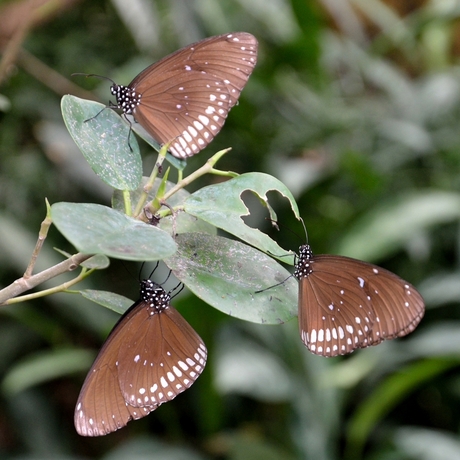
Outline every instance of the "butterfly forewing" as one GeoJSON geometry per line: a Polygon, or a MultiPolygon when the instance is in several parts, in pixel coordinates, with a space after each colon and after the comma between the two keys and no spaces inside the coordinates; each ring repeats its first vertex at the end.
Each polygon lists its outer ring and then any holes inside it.
{"type": "Polygon", "coordinates": [[[173,140],[169,150],[176,156],[181,157],[189,156],[197,153],[205,147],[212,140],[222,127],[230,109],[229,100],[230,96],[225,87],[221,84],[219,96],[223,94],[227,97],[218,101],[219,105],[218,109],[210,105],[211,92],[216,93],[214,77],[200,74],[196,80],[190,80],[187,85],[188,93],[188,102],[179,102],[183,96],[181,89],[183,85],[177,85],[162,92],[154,98],[143,98],[144,110],[136,110],[136,120],[161,143],[173,140]],[[203,85],[207,80],[209,88],[203,89],[203,85]]]}
{"type": "Polygon", "coordinates": [[[76,406],[74,420],[77,432],[84,436],[102,436],[125,426],[130,420],[142,418],[192,385],[201,373],[206,363],[207,351],[200,337],[178,312],[170,304],[170,295],[150,280],[146,280],[141,283],[141,300],[137,302],[125,313],[109,335],[91,368],[82,387],[76,406]]]}
{"type": "MultiPolygon", "coordinates": [[[[253,70],[257,62],[257,54],[258,42],[253,35],[243,32],[237,32],[208,38],[189,45],[173,53],[148,67],[135,78],[128,86],[143,95],[152,96],[159,93],[151,83],[165,84],[169,79],[171,86],[178,84],[187,84],[189,80],[200,80],[200,74],[215,77],[212,81],[225,85],[232,96],[230,106],[234,105],[253,70]]],[[[187,94],[187,86],[184,86],[181,95],[187,94]]]]}
{"type": "Polygon", "coordinates": [[[137,121],[160,143],[173,142],[170,148],[171,154],[182,159],[194,155],[207,146],[223,126],[229,111],[236,103],[256,64],[258,43],[253,35],[242,32],[237,32],[208,38],[181,49],[150,66],[142,72],[125,88],[114,85],[111,90],[117,97],[118,106],[128,114],[132,113],[137,121]]]}
{"type": "Polygon", "coordinates": [[[299,280],[299,325],[301,337],[306,346],[314,353],[325,356],[333,356],[349,353],[356,349],[378,344],[383,340],[403,336],[414,330],[424,314],[424,301],[414,287],[394,274],[375,265],[341,256],[323,255],[313,256],[308,245],[300,248],[300,258],[296,268],[296,276],[299,280]]]}

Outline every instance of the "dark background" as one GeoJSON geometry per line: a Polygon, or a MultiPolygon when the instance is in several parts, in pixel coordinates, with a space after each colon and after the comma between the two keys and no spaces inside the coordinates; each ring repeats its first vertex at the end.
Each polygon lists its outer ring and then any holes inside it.
{"type": "MultiPolygon", "coordinates": [[[[24,273],[46,212],[45,200],[109,204],[111,191],[97,179],[67,133],[60,114],[60,98],[64,93],[110,101],[109,82],[69,77],[73,72],[99,73],[126,85],[144,67],[182,46],[211,35],[241,30],[254,34],[259,40],[259,62],[224,128],[208,148],[190,160],[186,173],[198,168],[212,153],[229,146],[234,148],[217,166],[238,172],[263,171],[281,179],[295,195],[308,230],[309,241],[316,253],[336,253],[371,261],[392,270],[419,288],[427,303],[427,315],[412,336],[357,352],[346,358],[325,359],[311,355],[300,342],[295,320],[279,327],[250,324],[227,317],[186,292],[173,302],[206,342],[210,353],[207,368],[192,388],[148,416],[107,437],[92,439],[79,438],[73,427],[73,409],[85,375],[98,348],[116,320],[116,315],[74,294],[58,294],[0,308],[0,458],[117,458],[266,460],[277,459],[412,459],[460,459],[460,377],[459,274],[460,70],[460,11],[454,2],[319,0],[200,0],[60,1],[13,1],[0,3],[0,285],[7,286],[24,273]]],[[[137,298],[139,265],[115,261],[74,288],[108,289],[133,299],[137,298]]],[[[283,225],[275,234],[255,207],[256,223],[286,248],[296,250],[304,240],[303,231],[285,202],[273,193],[273,204],[283,225]]],[[[55,247],[72,253],[73,249],[52,226],[36,270],[47,268],[63,260],[55,247]]],[[[145,174],[156,157],[144,144],[145,174]]],[[[208,175],[192,185],[189,192],[219,179],[208,175]]],[[[74,277],[75,273],[39,288],[50,288],[74,277]]]]}

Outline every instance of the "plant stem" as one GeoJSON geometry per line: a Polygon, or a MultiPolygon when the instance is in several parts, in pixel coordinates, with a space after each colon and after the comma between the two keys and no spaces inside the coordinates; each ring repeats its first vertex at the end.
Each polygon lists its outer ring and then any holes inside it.
{"type": "Polygon", "coordinates": [[[26,291],[30,290],[36,286],[57,276],[64,273],[74,270],[82,263],[93,256],[89,254],[85,254],[79,253],[72,256],[60,263],[28,278],[21,277],[8,286],[0,291],[0,305],[6,304],[11,299],[26,291]]]}
{"type": "Polygon", "coordinates": [[[214,165],[220,160],[220,158],[231,150],[231,148],[227,148],[218,152],[211,157],[203,166],[183,179],[178,182],[172,189],[165,193],[163,200],[164,201],[181,189],[187,186],[200,177],[204,175],[209,173],[223,176],[232,177],[237,177],[239,174],[229,171],[222,171],[214,169],[214,165]]]}
{"type": "Polygon", "coordinates": [[[40,228],[39,235],[30,261],[23,276],[24,279],[29,279],[32,275],[33,270],[35,266],[36,261],[42,248],[52,222],[50,206],[49,202],[45,198],[47,212],[45,218],[42,222],[40,228]]]}
{"type": "Polygon", "coordinates": [[[89,269],[83,268],[81,272],[77,277],[70,281],[63,283],[60,285],[44,290],[35,293],[22,296],[18,296],[10,299],[5,302],[4,305],[8,305],[38,298],[64,291],[70,287],[78,283],[91,274],[95,269],[89,269]]]}
{"type": "Polygon", "coordinates": [[[133,215],[137,218],[141,212],[148,198],[148,194],[153,187],[156,177],[157,177],[165,159],[166,155],[168,149],[170,144],[168,143],[161,148],[159,153],[154,167],[152,171],[148,181],[143,188],[143,192],[140,196],[133,215]]]}

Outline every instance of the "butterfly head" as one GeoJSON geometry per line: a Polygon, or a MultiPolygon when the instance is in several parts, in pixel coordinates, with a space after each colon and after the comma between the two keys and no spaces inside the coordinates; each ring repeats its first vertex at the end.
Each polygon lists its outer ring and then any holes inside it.
{"type": "Polygon", "coordinates": [[[298,259],[295,267],[294,276],[299,280],[306,277],[312,273],[312,266],[311,266],[313,255],[310,245],[306,244],[301,246],[300,245],[298,259]]]}
{"type": "Polygon", "coordinates": [[[128,87],[121,85],[113,84],[111,87],[111,93],[116,97],[117,103],[118,108],[122,110],[126,114],[133,114],[135,110],[139,105],[141,100],[141,94],[137,92],[128,86],[128,87]]]}
{"type": "Polygon", "coordinates": [[[142,301],[146,303],[151,310],[151,314],[159,313],[169,307],[171,299],[171,296],[159,285],[148,279],[142,281],[141,284],[140,296],[142,301]]]}

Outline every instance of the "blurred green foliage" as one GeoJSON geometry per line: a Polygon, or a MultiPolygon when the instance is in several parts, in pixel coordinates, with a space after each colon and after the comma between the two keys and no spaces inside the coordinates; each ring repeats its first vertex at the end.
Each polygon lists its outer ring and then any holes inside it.
{"type": "MultiPolygon", "coordinates": [[[[460,458],[460,375],[458,371],[460,344],[459,200],[460,144],[460,73],[458,65],[460,9],[456,2],[430,0],[417,2],[277,0],[183,0],[77,1],[45,3],[38,24],[26,21],[32,7],[17,13],[23,1],[13,0],[0,4],[0,42],[3,64],[15,39],[20,43],[9,65],[0,68],[0,283],[6,287],[24,273],[46,211],[44,200],[109,204],[111,192],[92,172],[66,130],[60,113],[60,98],[64,92],[86,97],[80,83],[107,104],[110,85],[97,79],[71,80],[71,72],[97,73],[127,84],[143,67],[195,39],[240,29],[254,34],[260,42],[258,65],[220,134],[206,150],[188,161],[192,172],[213,153],[230,145],[234,150],[218,166],[241,173],[255,171],[266,172],[282,180],[295,196],[308,229],[309,242],[317,252],[338,253],[379,263],[417,286],[426,300],[428,311],[419,328],[409,337],[360,351],[346,358],[326,359],[311,355],[299,340],[296,320],[281,326],[260,326],[230,318],[188,294],[176,299],[174,304],[206,342],[211,354],[205,371],[191,389],[148,416],[105,438],[81,439],[73,429],[73,409],[87,368],[118,315],[77,295],[63,294],[0,308],[0,457],[5,458],[127,458],[252,460],[257,459],[409,459],[460,458]],[[22,38],[15,24],[27,28],[22,38]]],[[[112,260],[109,269],[98,271],[78,285],[78,289],[102,289],[137,298],[139,266],[112,260]]],[[[282,225],[280,233],[271,230],[260,207],[253,203],[251,224],[269,233],[283,247],[295,250],[304,240],[293,237],[288,228],[303,234],[286,201],[273,193],[272,202],[282,225]]],[[[38,260],[37,271],[62,261],[54,246],[72,253],[73,249],[53,227],[38,260]]],[[[148,172],[156,156],[143,144],[144,172],[148,172]]],[[[212,181],[205,175],[190,192],[212,181]]]]}

